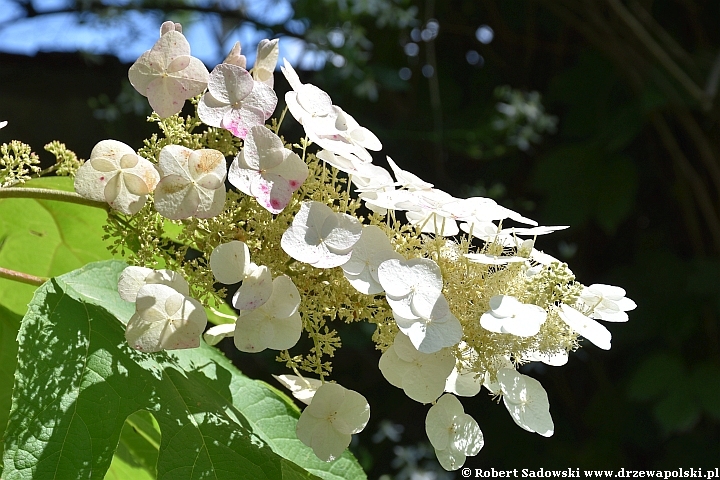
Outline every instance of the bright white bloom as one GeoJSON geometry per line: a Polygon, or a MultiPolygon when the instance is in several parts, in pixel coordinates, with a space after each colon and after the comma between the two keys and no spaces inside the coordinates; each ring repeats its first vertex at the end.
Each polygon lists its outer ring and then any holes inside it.
{"type": "Polygon", "coordinates": [[[457,218],[469,223],[478,222],[489,222],[502,220],[509,218],[520,223],[537,226],[537,222],[523,216],[518,213],[499,205],[492,199],[481,197],[473,197],[465,199],[457,199],[456,204],[446,206],[457,214],[457,218]]]}
{"type": "Polygon", "coordinates": [[[308,138],[323,148],[343,156],[357,156],[360,160],[368,162],[372,161],[372,157],[367,150],[378,151],[383,147],[375,135],[366,128],[359,125],[354,118],[339,107],[333,105],[333,112],[325,118],[314,123],[314,127],[308,134],[308,138]]]}
{"type": "Polygon", "coordinates": [[[455,360],[450,349],[446,348],[431,354],[422,353],[417,350],[406,335],[398,333],[393,344],[382,355],[379,363],[379,367],[384,377],[393,385],[404,390],[408,397],[421,403],[431,403],[443,393],[446,380],[455,366],[455,360]]]}
{"type": "Polygon", "coordinates": [[[284,64],[281,69],[293,91],[287,92],[285,97],[288,108],[295,119],[305,127],[306,133],[310,133],[317,122],[334,114],[333,106],[331,98],[327,93],[315,86],[310,84],[302,84],[296,72],[286,59],[284,59],[284,64]]]}
{"type": "Polygon", "coordinates": [[[254,81],[250,74],[243,68],[235,65],[222,63],[216,66],[210,74],[207,93],[203,96],[198,104],[198,115],[202,121],[208,125],[226,129],[239,138],[245,138],[252,127],[264,125],[265,121],[271,116],[277,104],[277,97],[272,88],[264,83],[254,81]]]}
{"type": "Polygon", "coordinates": [[[164,284],[147,284],[139,289],[136,298],[136,312],[128,322],[125,335],[127,341],[132,348],[145,352],[155,352],[164,350],[194,348],[200,345],[200,337],[207,323],[206,313],[202,305],[196,300],[187,296],[164,284]]]}
{"type": "Polygon", "coordinates": [[[121,298],[126,301],[131,302],[135,302],[139,290],[144,286],[150,284],[160,284],[167,285],[185,296],[189,296],[189,286],[187,282],[179,273],[168,270],[154,270],[146,267],[128,266],[122,271],[118,281],[118,291],[121,298]]]}
{"type": "Polygon", "coordinates": [[[431,318],[436,305],[442,295],[443,281],[440,268],[435,261],[425,258],[415,258],[408,260],[390,259],[380,264],[377,274],[379,281],[386,293],[388,302],[394,313],[406,319],[431,318]]]}
{"type": "Polygon", "coordinates": [[[540,226],[529,228],[520,228],[512,227],[499,229],[494,223],[486,221],[482,222],[476,222],[462,223],[459,228],[469,234],[486,242],[491,242],[498,243],[505,246],[516,246],[517,242],[516,238],[525,237],[531,237],[548,234],[557,231],[569,228],[568,226],[540,226]]]}
{"type": "Polygon", "coordinates": [[[229,182],[245,194],[255,197],[259,204],[274,214],[281,212],[287,205],[291,199],[292,195],[302,184],[308,176],[308,167],[297,154],[285,148],[280,138],[271,131],[263,126],[254,126],[250,131],[245,140],[244,148],[240,151],[231,165],[228,175],[229,182]]]}
{"type": "Polygon", "coordinates": [[[582,306],[590,311],[589,315],[593,318],[605,321],[614,322],[625,322],[629,319],[626,312],[636,308],[635,302],[625,296],[625,290],[619,287],[601,284],[595,284],[584,288],[580,296],[579,302],[582,306]]]}
{"type": "Polygon", "coordinates": [[[372,157],[366,150],[380,150],[383,146],[374,134],[357,123],[354,118],[333,104],[329,95],[314,85],[301,83],[297,74],[290,64],[285,60],[281,69],[293,90],[287,93],[285,97],[288,108],[295,119],[302,124],[309,139],[321,147],[336,154],[344,156],[356,156],[362,160],[371,161],[372,157]]]}
{"type": "Polygon", "coordinates": [[[229,285],[242,281],[248,273],[252,270],[249,250],[247,246],[244,242],[235,240],[230,242],[219,245],[215,248],[211,254],[209,262],[214,277],[218,282],[229,285]]]}
{"type": "Polygon", "coordinates": [[[549,437],[554,434],[554,424],[549,412],[549,404],[546,391],[538,381],[531,377],[519,373],[513,368],[505,368],[498,371],[497,378],[502,393],[504,403],[516,424],[527,431],[537,433],[542,436],[549,437]]]}
{"type": "Polygon", "coordinates": [[[433,184],[424,181],[414,174],[408,171],[401,169],[388,155],[386,158],[396,178],[399,185],[410,191],[416,191],[429,190],[433,188],[433,184]]]}
{"type": "Polygon", "coordinates": [[[296,260],[312,265],[318,268],[332,268],[342,265],[350,259],[353,247],[361,237],[362,231],[362,226],[356,218],[346,214],[333,212],[327,205],[314,201],[304,201],[292,224],[284,233],[281,240],[281,246],[286,253],[296,260]]]}
{"type": "Polygon", "coordinates": [[[484,445],[484,438],[478,424],[470,415],[466,414],[460,401],[453,395],[445,394],[428,411],[425,424],[427,435],[434,449],[439,462],[445,470],[452,471],[459,469],[465,462],[467,456],[476,456],[484,445]]]}
{"type": "Polygon", "coordinates": [[[309,406],[304,409],[297,423],[296,429],[297,437],[306,445],[312,448],[316,456],[322,460],[328,462],[337,459],[350,444],[352,434],[359,433],[365,428],[370,416],[370,408],[364,396],[352,390],[347,389],[335,383],[324,383],[316,391],[309,406]]]}
{"type": "Polygon", "coordinates": [[[258,44],[255,64],[252,70],[253,79],[258,82],[261,82],[273,88],[274,84],[274,78],[273,74],[276,67],[279,55],[279,39],[268,40],[263,38],[258,44]]]}
{"type": "Polygon", "coordinates": [[[490,331],[498,333],[508,333],[523,337],[527,337],[535,335],[539,332],[541,325],[547,320],[547,313],[543,308],[533,304],[524,304],[518,301],[515,297],[503,295],[496,295],[491,298],[489,304],[490,310],[482,315],[480,319],[481,326],[490,331]]]}
{"type": "Polygon", "coordinates": [[[321,380],[315,379],[292,375],[273,375],[273,377],[289,389],[294,397],[307,405],[310,404],[318,388],[323,384],[321,380]]]}
{"type": "Polygon", "coordinates": [[[410,224],[415,225],[420,225],[422,232],[445,236],[453,236],[458,234],[459,230],[454,212],[450,211],[447,207],[455,201],[455,197],[441,190],[433,189],[415,191],[409,197],[407,201],[399,205],[403,210],[407,210],[406,216],[410,224]]]}
{"type": "Polygon", "coordinates": [[[127,214],[136,214],[144,205],[148,194],[154,190],[160,180],[160,176],[152,163],[136,154],[132,148],[121,142],[114,140],[105,140],[100,142],[94,147],[88,160],[77,171],[74,182],[74,187],[77,193],[86,198],[98,201],[105,201],[113,208],[127,214]]]}
{"type": "Polygon", "coordinates": [[[209,75],[205,66],[199,59],[190,56],[190,45],[180,31],[176,29],[170,29],[167,21],[161,29],[161,37],[150,50],[145,52],[131,67],[129,71],[129,81],[139,93],[148,98],[150,104],[153,109],[162,119],[180,112],[186,99],[191,98],[203,92],[207,86],[209,75]]]}
{"type": "Polygon", "coordinates": [[[353,247],[350,259],[342,265],[345,276],[353,287],[365,294],[376,294],[384,291],[378,279],[377,271],[380,264],[390,258],[400,259],[404,258],[394,250],[387,235],[378,227],[373,225],[363,226],[361,237],[353,247]]]}
{"type": "Polygon", "coordinates": [[[4,128],[6,125],[7,127],[8,121],[1,121],[0,124],[0,129],[4,128]]]}
{"type": "Polygon", "coordinates": [[[552,354],[546,354],[536,351],[531,351],[523,353],[523,360],[530,361],[541,362],[547,365],[552,366],[561,366],[566,364],[569,357],[568,352],[564,351],[557,352],[552,354]]]}
{"type": "Polygon", "coordinates": [[[445,297],[441,294],[434,305],[430,315],[426,317],[422,316],[416,319],[410,319],[404,318],[394,311],[394,318],[401,332],[408,336],[415,348],[424,353],[434,353],[446,347],[450,347],[458,344],[463,337],[463,329],[458,319],[451,313],[445,297]]]}
{"type": "Polygon", "coordinates": [[[558,313],[561,319],[573,330],[601,349],[608,350],[611,348],[611,335],[610,331],[598,322],[586,316],[574,308],[561,303],[558,313]]]}
{"type": "Polygon", "coordinates": [[[463,254],[469,260],[474,263],[477,263],[489,265],[505,265],[511,263],[527,262],[527,257],[511,256],[496,255],[477,253],[463,254]]]}
{"type": "Polygon", "coordinates": [[[274,279],[272,283],[273,289],[270,298],[262,305],[252,310],[241,312],[237,320],[234,336],[234,341],[237,348],[244,352],[254,353],[262,351],[268,348],[275,350],[284,350],[293,347],[300,338],[302,330],[302,321],[298,308],[300,304],[300,295],[297,288],[289,277],[283,275],[274,279]]]}
{"type": "Polygon", "coordinates": [[[477,374],[473,369],[474,363],[478,357],[477,352],[465,342],[459,342],[458,347],[461,353],[461,359],[456,359],[456,364],[453,370],[446,380],[445,387],[445,391],[459,396],[472,397],[478,394],[482,386],[485,376],[477,374]]]}
{"type": "Polygon", "coordinates": [[[338,155],[328,150],[322,150],[316,154],[317,158],[329,164],[338,170],[347,173],[351,175],[355,175],[359,173],[361,168],[366,165],[370,165],[370,163],[361,160],[354,156],[347,156],[338,155]]]}
{"type": "Polygon", "coordinates": [[[168,145],[161,150],[159,160],[159,167],[161,174],[161,179],[155,191],[155,208],[164,217],[175,220],[187,218],[193,216],[200,218],[210,218],[219,214],[224,207],[226,193],[224,183],[227,170],[225,158],[219,151],[211,149],[192,150],[178,145],[168,145]]]}

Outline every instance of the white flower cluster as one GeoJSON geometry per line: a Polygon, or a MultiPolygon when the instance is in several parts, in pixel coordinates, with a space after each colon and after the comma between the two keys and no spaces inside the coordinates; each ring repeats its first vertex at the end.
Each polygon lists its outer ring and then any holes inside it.
{"type": "MultiPolygon", "coordinates": [[[[514,421],[525,430],[549,437],[554,430],[545,391],[538,381],[518,372],[515,364],[533,361],[562,366],[572,345],[553,351],[530,341],[559,318],[571,331],[604,349],[610,348],[610,332],[595,320],[622,322],[635,305],[621,288],[598,284],[585,287],[571,306],[556,298],[543,303],[531,297],[517,298],[500,287],[471,289],[487,297],[462,300],[486,310],[474,318],[465,318],[458,311],[441,264],[456,268],[475,268],[489,275],[515,267],[524,282],[559,262],[534,248],[534,237],[568,227],[545,227],[484,197],[458,199],[404,170],[387,156],[391,172],[373,163],[370,152],[383,148],[377,137],[334,103],[328,94],[312,84],[303,84],[287,60],[281,68],[293,90],[284,95],[290,113],[304,127],[307,138],[322,149],[316,158],[348,175],[357,195],[369,209],[381,215],[403,210],[408,221],[423,238],[454,237],[465,231],[468,246],[477,238],[485,247],[464,252],[449,238],[434,259],[422,254],[408,259],[396,251],[397,238],[390,238],[379,225],[364,225],[356,217],[339,210],[334,203],[302,198],[291,205],[299,209],[282,235],[279,247],[293,260],[322,270],[340,267],[349,284],[364,295],[383,295],[392,313],[394,339],[379,359],[379,369],[390,384],[402,389],[410,399],[430,406],[426,419],[426,432],[444,469],[456,470],[481,449],[485,441],[476,420],[466,414],[457,396],[474,397],[484,387],[501,398],[514,421]],[[469,328],[495,340],[521,338],[533,347],[491,356],[495,365],[479,364],[483,345],[472,344],[469,328]],[[529,228],[502,227],[507,219],[533,226],[529,228]]],[[[156,165],[126,145],[110,139],[99,143],[77,174],[74,188],[83,196],[100,201],[125,214],[137,214],[153,191],[155,210],[169,220],[216,217],[226,208],[225,180],[275,216],[284,211],[309,175],[308,165],[265,125],[277,106],[273,75],[278,58],[278,40],[260,42],[255,68],[249,73],[238,43],[224,62],[208,73],[202,63],[190,56],[190,48],[178,25],[168,22],[162,25],[160,40],[130,68],[130,81],[147,99],[160,118],[180,113],[186,99],[202,94],[197,107],[199,119],[209,126],[227,130],[244,142],[228,171],[226,157],[218,150],[169,145],[162,147],[156,165]]],[[[203,336],[210,345],[230,336],[241,352],[290,349],[300,340],[304,321],[300,313],[302,295],[290,277],[251,262],[249,245],[237,240],[217,245],[207,261],[216,281],[227,285],[241,284],[230,301],[237,312],[233,322],[212,327],[203,336]]],[[[175,272],[128,266],[117,285],[122,299],[136,303],[136,312],[127,325],[126,338],[132,347],[145,352],[198,346],[207,320],[202,304],[189,297],[189,284],[175,272]]],[[[297,424],[297,437],[326,462],[338,458],[350,443],[351,435],[362,431],[369,419],[369,406],[364,396],[328,380],[286,375],[276,378],[307,406],[297,424]]]]}

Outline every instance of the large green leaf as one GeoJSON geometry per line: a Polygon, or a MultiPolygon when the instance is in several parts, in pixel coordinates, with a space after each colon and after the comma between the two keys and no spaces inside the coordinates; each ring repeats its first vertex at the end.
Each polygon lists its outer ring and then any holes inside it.
{"type": "MultiPolygon", "coordinates": [[[[69,272],[90,262],[112,258],[106,245],[102,240],[104,223],[107,215],[104,210],[70,203],[46,200],[10,198],[0,200],[0,266],[10,269],[44,277],[56,276],[69,272]]],[[[24,315],[35,288],[0,278],[0,303],[20,315],[24,315]]],[[[23,186],[73,191],[73,179],[66,177],[48,177],[29,181],[23,186]]]]}
{"type": "Polygon", "coordinates": [[[133,312],[133,305],[121,300],[116,291],[117,279],[125,264],[116,260],[92,264],[46,283],[36,293],[20,328],[18,365],[6,441],[4,480],[31,478],[103,478],[110,464],[126,418],[140,409],[152,413],[162,432],[157,463],[157,478],[299,479],[313,477],[309,472],[330,479],[364,478],[364,474],[354,458],[347,452],[336,462],[327,464],[319,460],[295,437],[295,426],[299,411],[290,400],[262,383],[243,377],[217,349],[204,345],[197,349],[146,354],[130,349],[124,340],[124,324],[133,312]]]}
{"type": "MultiPolygon", "coordinates": [[[[47,200],[21,199],[0,199],[0,266],[14,270],[41,276],[59,275],[80,267],[89,262],[111,257],[101,239],[106,215],[105,211],[84,206],[47,200]]],[[[20,320],[25,313],[36,287],[0,278],[0,438],[7,424],[17,352],[16,338],[20,320]]],[[[72,191],[73,179],[65,177],[38,178],[28,182],[24,186],[72,191]]]]}

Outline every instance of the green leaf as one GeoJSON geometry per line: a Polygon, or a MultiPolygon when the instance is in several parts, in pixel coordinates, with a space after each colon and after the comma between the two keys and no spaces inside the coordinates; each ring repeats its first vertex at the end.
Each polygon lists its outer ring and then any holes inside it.
{"type": "Polygon", "coordinates": [[[123,480],[127,479],[140,480],[154,480],[157,475],[156,469],[160,440],[160,433],[159,426],[153,415],[145,411],[138,411],[128,417],[123,425],[118,446],[109,469],[105,476],[105,480],[123,480]]]}
{"type": "MultiPolygon", "coordinates": [[[[20,323],[21,317],[13,312],[0,305],[0,439],[2,438],[8,421],[8,416],[11,405],[11,397],[13,381],[13,376],[17,361],[17,348],[16,336],[20,323]]],[[[1,459],[4,444],[0,441],[0,457],[1,459]]]]}
{"type": "MultiPolygon", "coordinates": [[[[73,270],[90,262],[112,258],[102,239],[104,233],[101,227],[105,224],[106,212],[100,209],[58,201],[10,198],[0,200],[0,266],[10,269],[43,277],[56,276],[73,270]]],[[[0,278],[0,302],[13,312],[24,316],[35,287],[0,278]]],[[[73,179],[65,177],[46,177],[24,183],[25,187],[44,188],[73,191],[73,179]]]]}
{"type": "Polygon", "coordinates": [[[309,472],[328,479],[366,478],[356,460],[347,451],[338,461],[328,464],[322,462],[296,438],[295,428],[298,411],[291,400],[264,385],[245,377],[217,350],[204,344],[198,349],[146,354],[130,349],[124,339],[124,324],[133,312],[133,305],[121,300],[113,287],[126,264],[117,260],[92,264],[46,283],[36,293],[20,328],[18,366],[6,442],[4,479],[9,480],[31,478],[103,478],[108,469],[125,421],[130,415],[141,410],[152,413],[162,431],[157,463],[157,478],[298,479],[314,478],[309,472]]]}

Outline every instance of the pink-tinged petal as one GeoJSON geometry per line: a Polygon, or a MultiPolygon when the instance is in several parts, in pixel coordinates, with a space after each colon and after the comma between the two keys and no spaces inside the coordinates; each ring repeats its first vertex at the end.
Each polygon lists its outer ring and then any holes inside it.
{"type": "Polygon", "coordinates": [[[166,69],[167,73],[175,73],[188,67],[192,58],[188,55],[181,55],[174,58],[168,65],[166,69]]]}
{"type": "Polygon", "coordinates": [[[216,189],[220,187],[224,181],[226,175],[227,169],[225,158],[219,150],[209,149],[201,149],[193,151],[188,160],[188,170],[192,178],[200,183],[203,187],[211,189],[216,189]],[[207,181],[207,185],[201,183],[206,176],[211,177],[207,181]]]}
{"type": "Polygon", "coordinates": [[[237,309],[243,311],[253,310],[265,304],[271,296],[273,292],[273,283],[272,276],[267,266],[260,266],[251,271],[249,275],[245,276],[241,286],[232,297],[232,305],[237,309]]]}
{"type": "Polygon", "coordinates": [[[245,123],[243,118],[237,114],[239,111],[232,109],[227,111],[221,123],[221,127],[227,130],[235,136],[244,139],[247,135],[251,126],[245,123]]]}
{"type": "Polygon", "coordinates": [[[223,61],[222,63],[235,65],[242,68],[246,68],[247,60],[245,56],[241,54],[241,46],[240,42],[236,42],[227,57],[223,61]]]}
{"type": "Polygon", "coordinates": [[[257,175],[253,177],[250,187],[251,195],[257,199],[258,203],[269,211],[274,214],[280,213],[287,205],[292,197],[293,192],[290,188],[288,182],[280,176],[266,173],[265,175],[257,175]]]}
{"type": "Polygon", "coordinates": [[[232,106],[215,99],[210,92],[203,95],[203,96],[198,104],[198,116],[207,125],[220,128],[224,117],[232,108],[232,106]]]}
{"type": "Polygon", "coordinates": [[[277,174],[286,180],[291,191],[297,191],[304,182],[306,180],[309,173],[308,167],[296,153],[289,151],[283,148],[281,152],[285,157],[281,164],[274,168],[265,168],[270,173],[277,174]]]}
{"type": "Polygon", "coordinates": [[[147,96],[150,104],[154,111],[162,118],[166,118],[180,112],[181,111],[186,99],[184,87],[175,79],[168,77],[162,77],[154,80],[150,83],[147,89],[147,96]]]}
{"type": "Polygon", "coordinates": [[[193,216],[197,210],[200,200],[197,190],[184,178],[174,174],[163,177],[156,187],[155,194],[155,209],[162,215],[167,218],[175,220],[187,218],[193,216]]]}
{"type": "Polygon", "coordinates": [[[246,168],[242,168],[240,160],[243,154],[242,150],[231,164],[228,173],[228,181],[234,186],[247,195],[254,196],[251,192],[251,186],[257,177],[260,177],[260,172],[246,168]]]}
{"type": "Polygon", "coordinates": [[[229,104],[235,104],[240,102],[249,95],[253,88],[254,83],[251,76],[245,69],[235,65],[229,64],[219,64],[214,68],[209,77],[208,86],[208,90],[216,100],[229,104]]]}
{"type": "Polygon", "coordinates": [[[162,177],[170,175],[177,175],[183,178],[187,181],[191,180],[188,170],[189,159],[193,152],[191,149],[178,145],[167,145],[161,151],[159,157],[159,167],[162,177]]]}

